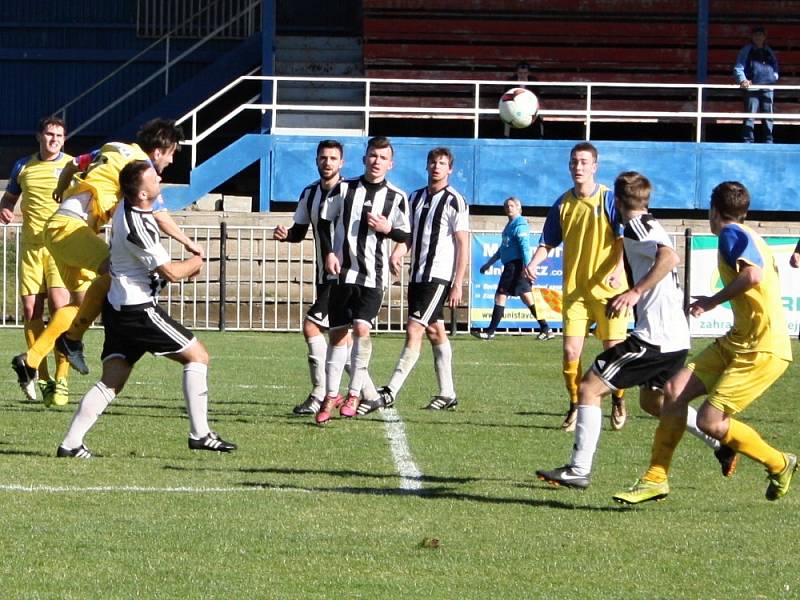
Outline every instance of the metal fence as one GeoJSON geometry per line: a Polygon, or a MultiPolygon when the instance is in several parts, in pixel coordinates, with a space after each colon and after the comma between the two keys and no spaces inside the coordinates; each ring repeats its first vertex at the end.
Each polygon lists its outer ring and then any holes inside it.
{"type": "MultiPolygon", "coordinates": [[[[273,227],[255,226],[228,226],[225,222],[212,226],[183,226],[184,232],[202,246],[206,258],[201,273],[191,280],[170,284],[161,292],[160,303],[171,316],[191,329],[290,331],[300,331],[307,309],[315,299],[315,281],[316,263],[313,240],[309,238],[298,244],[281,243],[272,239],[273,227]]],[[[24,321],[19,295],[19,273],[18,262],[21,226],[16,223],[0,228],[3,285],[0,306],[2,310],[2,327],[21,327],[24,321]]],[[[405,289],[406,277],[405,273],[387,289],[377,323],[378,330],[400,331],[404,329],[407,314],[405,289]]],[[[186,250],[172,239],[166,238],[161,240],[174,260],[186,258],[186,250]]]]}

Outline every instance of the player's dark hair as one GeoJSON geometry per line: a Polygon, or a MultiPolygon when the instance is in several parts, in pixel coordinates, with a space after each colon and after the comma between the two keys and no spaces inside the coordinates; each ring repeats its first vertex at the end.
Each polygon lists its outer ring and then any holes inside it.
{"type": "Polygon", "coordinates": [[[119,177],[120,187],[123,197],[131,201],[136,200],[141,186],[143,173],[152,166],[148,161],[137,160],[126,164],[120,172],[119,177]]]}
{"type": "Polygon", "coordinates": [[[436,147],[429,151],[427,155],[427,163],[429,164],[443,156],[448,158],[449,164],[451,168],[454,166],[454,158],[453,154],[449,148],[443,147],[436,147]]]}
{"type": "Polygon", "coordinates": [[[652,187],[651,183],[646,177],[639,173],[634,171],[628,171],[619,174],[614,183],[614,195],[627,210],[643,210],[648,208],[652,187]]]}
{"type": "Polygon", "coordinates": [[[382,136],[376,136],[369,139],[366,150],[367,155],[371,149],[382,149],[389,148],[393,157],[394,151],[393,147],[389,138],[382,136]]]}
{"type": "Polygon", "coordinates": [[[571,150],[570,155],[570,161],[577,152],[586,151],[591,153],[595,162],[597,161],[598,156],[598,152],[595,146],[588,142],[580,142],[574,146],[571,150]]]}
{"type": "Polygon", "coordinates": [[[66,123],[64,119],[54,116],[48,116],[40,119],[38,123],[38,127],[37,132],[42,134],[50,125],[61,127],[64,131],[65,135],[67,130],[66,123]]]}
{"type": "Polygon", "coordinates": [[[180,149],[179,142],[185,138],[181,127],[175,124],[174,120],[155,118],[145,123],[137,133],[136,142],[144,152],[148,154],[157,149],[165,151],[175,146],[176,151],[180,149]]]}
{"type": "Polygon", "coordinates": [[[334,149],[338,150],[341,158],[344,156],[344,152],[343,145],[337,140],[331,139],[327,139],[319,142],[317,147],[316,154],[318,157],[323,149],[334,149]]]}
{"type": "Polygon", "coordinates": [[[727,181],[719,184],[712,190],[710,206],[715,209],[722,219],[732,220],[740,223],[744,221],[748,211],[750,203],[750,195],[748,190],[742,183],[735,181],[727,181]]]}

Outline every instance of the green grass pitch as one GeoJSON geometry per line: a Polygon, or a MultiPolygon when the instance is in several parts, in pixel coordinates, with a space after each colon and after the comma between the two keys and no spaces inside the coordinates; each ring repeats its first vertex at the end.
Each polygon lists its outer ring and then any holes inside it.
{"type": "MultiPolygon", "coordinates": [[[[305,348],[301,334],[198,332],[211,352],[210,399],[212,426],[241,447],[233,456],[187,450],[179,364],[146,356],[135,370],[128,385],[87,437],[87,445],[100,456],[88,462],[53,458],[80,397],[98,374],[101,331],[91,331],[87,340],[93,373],[86,377],[71,374],[71,405],[58,410],[23,402],[8,362],[24,343],[20,330],[1,330],[4,366],[0,379],[0,531],[3,541],[0,580],[5,598],[771,598],[800,596],[796,559],[800,551],[800,479],[784,500],[765,501],[766,477],[760,466],[743,458],[733,479],[723,480],[710,450],[687,435],[676,453],[671,479],[672,493],[665,501],[628,509],[611,503],[611,494],[633,483],[647,465],[655,422],[637,407],[638,392],[628,392],[629,422],[621,432],[611,431],[606,417],[591,487],[585,491],[551,488],[531,476],[535,469],[564,465],[570,456],[572,436],[558,430],[565,409],[559,339],[539,343],[531,337],[501,337],[487,343],[459,334],[453,341],[459,408],[446,414],[421,410],[436,389],[428,345],[396,403],[414,463],[422,474],[419,491],[403,490],[380,414],[316,427],[310,419],[290,416],[291,407],[308,394],[305,348]]],[[[779,449],[800,452],[797,412],[798,367],[794,364],[779,382],[743,416],[779,449]]],[[[387,380],[403,343],[401,336],[381,334],[375,339],[371,372],[379,386],[387,380]]],[[[590,339],[584,368],[600,346],[590,339]]]]}

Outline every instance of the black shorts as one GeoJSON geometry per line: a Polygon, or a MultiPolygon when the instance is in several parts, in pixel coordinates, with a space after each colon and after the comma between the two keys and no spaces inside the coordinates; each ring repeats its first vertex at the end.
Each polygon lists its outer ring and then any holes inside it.
{"type": "Polygon", "coordinates": [[[160,306],[151,304],[132,306],[125,306],[118,312],[107,301],[104,305],[102,315],[105,334],[105,339],[101,357],[104,361],[109,358],[123,358],[132,366],[147,352],[157,355],[174,354],[186,349],[195,341],[192,332],[170,317],[160,306]]]}
{"type": "Polygon", "coordinates": [[[410,282],[408,290],[408,318],[425,326],[443,319],[443,307],[450,290],[450,284],[431,282],[410,282]]]}
{"type": "Polygon", "coordinates": [[[316,285],[316,300],[308,309],[306,316],[308,320],[323,328],[329,328],[329,305],[331,290],[334,283],[330,282],[316,285]]]}
{"type": "Polygon", "coordinates": [[[522,260],[514,260],[505,264],[497,288],[497,293],[509,296],[520,296],[532,291],[531,283],[525,275],[525,265],[523,265],[522,260]]]}
{"type": "Polygon", "coordinates": [[[383,292],[382,288],[374,288],[353,284],[344,284],[334,283],[331,290],[329,304],[329,322],[331,328],[348,326],[356,320],[367,322],[372,327],[382,304],[383,292]]]}
{"type": "Polygon", "coordinates": [[[661,352],[659,347],[647,343],[633,336],[628,336],[624,341],[604,351],[596,357],[591,369],[611,388],[615,390],[639,386],[654,390],[662,390],[665,383],[683,367],[689,350],[682,350],[671,352],[661,352]]]}

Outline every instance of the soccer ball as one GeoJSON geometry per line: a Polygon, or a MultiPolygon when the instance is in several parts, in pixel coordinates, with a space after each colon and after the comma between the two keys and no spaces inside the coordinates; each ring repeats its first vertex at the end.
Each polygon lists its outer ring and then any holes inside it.
{"type": "Polygon", "coordinates": [[[522,88],[512,88],[504,93],[500,99],[498,108],[501,120],[510,126],[519,129],[527,127],[532,123],[539,109],[539,102],[537,96],[529,90],[522,88]]]}

